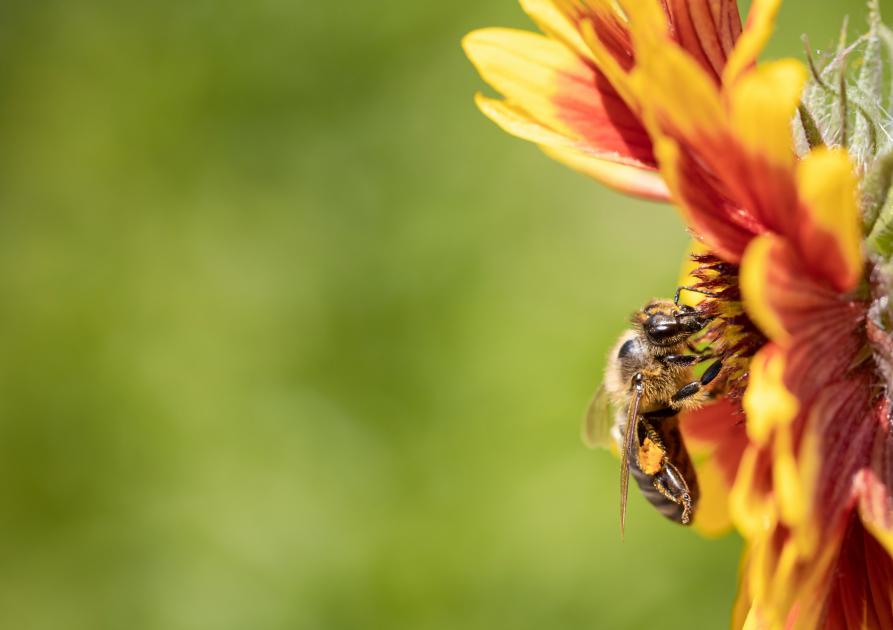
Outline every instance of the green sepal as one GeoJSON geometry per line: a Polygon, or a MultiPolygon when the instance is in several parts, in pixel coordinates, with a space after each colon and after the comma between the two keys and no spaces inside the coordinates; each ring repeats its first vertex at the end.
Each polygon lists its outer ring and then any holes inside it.
{"type": "MultiPolygon", "coordinates": [[[[882,42],[887,52],[887,57],[891,64],[893,64],[893,30],[892,30],[881,22],[878,29],[879,40],[882,42]]],[[[890,82],[890,90],[886,102],[886,109],[889,111],[892,106],[893,108],[893,79],[890,82]]]]}
{"type": "Polygon", "coordinates": [[[871,214],[875,214],[876,218],[866,240],[866,244],[869,250],[877,253],[885,260],[889,260],[893,251],[893,190],[893,156],[887,154],[878,160],[863,182],[862,192],[863,198],[863,204],[872,204],[865,216],[867,226],[871,214]]]}
{"type": "Polygon", "coordinates": [[[819,129],[816,121],[812,114],[802,102],[798,107],[798,113],[799,119],[809,150],[813,150],[818,147],[825,146],[825,142],[819,129]]]}
{"type": "Polygon", "coordinates": [[[860,174],[869,169],[879,153],[893,149],[886,126],[890,121],[888,111],[890,107],[883,94],[886,56],[893,56],[893,33],[881,23],[879,0],[868,0],[869,18],[869,32],[848,43],[846,20],[843,25],[835,52],[818,64],[804,38],[811,77],[803,96],[802,104],[809,116],[799,113],[799,126],[803,130],[798,139],[798,150],[802,154],[804,139],[812,147],[820,137],[828,146],[840,146],[846,148],[856,161],[860,174]]]}
{"type": "Polygon", "coordinates": [[[862,104],[860,115],[856,116],[854,132],[849,148],[861,164],[869,164],[878,151],[878,131],[882,118],[882,110],[884,67],[882,56],[882,45],[879,33],[881,22],[878,0],[868,0],[869,16],[869,32],[865,35],[866,44],[861,56],[861,67],[857,81],[854,97],[862,104]]]}
{"type": "Polygon", "coordinates": [[[881,211],[888,199],[893,183],[893,150],[876,159],[864,177],[861,187],[861,205],[863,217],[863,226],[865,234],[871,234],[880,217],[881,211]]]}

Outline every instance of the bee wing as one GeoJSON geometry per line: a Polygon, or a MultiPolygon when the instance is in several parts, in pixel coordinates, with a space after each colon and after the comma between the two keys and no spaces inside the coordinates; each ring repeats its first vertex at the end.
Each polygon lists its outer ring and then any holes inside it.
{"type": "Polygon", "coordinates": [[[589,404],[581,426],[581,438],[585,446],[589,448],[610,448],[612,440],[611,431],[614,420],[611,410],[610,400],[603,384],[598,388],[589,404]]]}
{"type": "Polygon", "coordinates": [[[639,406],[642,396],[643,388],[640,375],[635,376],[631,389],[632,389],[628,411],[622,450],[621,454],[620,487],[620,510],[621,532],[622,538],[624,533],[628,494],[629,476],[629,453],[637,432],[639,406]]]}

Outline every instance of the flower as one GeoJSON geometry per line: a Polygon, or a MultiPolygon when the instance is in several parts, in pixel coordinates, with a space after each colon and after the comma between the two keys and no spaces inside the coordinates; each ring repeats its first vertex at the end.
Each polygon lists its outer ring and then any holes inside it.
{"type": "Polygon", "coordinates": [[[551,38],[492,30],[470,34],[465,47],[483,75],[509,99],[504,103],[478,97],[483,110],[512,133],[561,150],[564,161],[599,165],[593,174],[610,185],[641,195],[655,192],[654,167],[705,253],[695,255],[694,288],[708,295],[697,307],[714,320],[701,338],[724,360],[719,402],[683,418],[685,440],[710,446],[713,456],[699,469],[729,484],[728,513],[747,543],[733,625],[748,628],[893,628],[893,348],[893,262],[893,139],[885,146],[878,138],[891,121],[881,120],[880,18],[875,0],[859,78],[852,90],[846,84],[846,58],[854,47],[843,48],[825,70],[837,72],[838,87],[829,87],[824,71],[814,70],[812,84],[803,97],[809,74],[804,65],[791,59],[756,65],[755,60],[770,35],[780,0],[753,0],[746,30],[715,28],[732,23],[733,3],[639,0],[569,3],[557,1],[525,4],[551,38]],[[714,34],[713,57],[692,46],[691,32],[714,34]],[[840,116],[835,129],[815,96],[817,90],[836,104],[840,116]],[[612,116],[604,106],[610,93],[622,96],[621,116],[612,116]],[[622,181],[605,176],[612,154],[625,169],[622,181]],[[637,141],[622,143],[617,138],[632,130],[637,141]],[[714,29],[685,29],[692,24],[713,24],[714,29]],[[791,124],[797,115],[799,144],[791,124]]]}
{"type": "MultiPolygon", "coordinates": [[[[622,192],[654,200],[669,200],[669,192],[658,172],[652,142],[641,120],[642,104],[628,86],[628,75],[636,63],[626,19],[612,0],[521,0],[522,7],[547,35],[494,27],[471,32],[463,41],[464,49],[485,80],[506,97],[501,101],[478,94],[475,101],[484,113],[509,133],[538,144],[547,154],[622,192]]],[[[671,36],[715,83],[721,81],[728,56],[741,32],[741,22],[735,0],[661,0],[673,28],[671,36]]]]}
{"type": "MultiPolygon", "coordinates": [[[[664,176],[689,225],[710,250],[729,263],[740,264],[739,285],[743,309],[769,340],[750,361],[748,384],[743,399],[748,443],[742,454],[730,498],[732,519],[748,543],[739,608],[753,626],[798,628],[889,627],[893,621],[893,476],[890,409],[868,334],[868,315],[872,300],[867,275],[872,266],[863,254],[856,164],[845,149],[816,147],[800,160],[795,156],[790,123],[798,107],[808,72],[793,60],[737,69],[719,88],[674,44],[654,3],[623,3],[630,17],[637,63],[630,80],[640,94],[649,93],[645,117],[664,176]],[[685,94],[666,78],[685,79],[685,94]]],[[[771,16],[778,2],[755,2],[755,9],[771,16]]]]}

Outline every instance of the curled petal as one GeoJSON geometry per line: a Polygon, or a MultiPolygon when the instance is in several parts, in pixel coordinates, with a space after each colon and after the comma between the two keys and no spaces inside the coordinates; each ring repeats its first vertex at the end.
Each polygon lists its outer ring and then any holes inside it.
{"type": "MultiPolygon", "coordinates": [[[[774,288],[766,283],[776,280],[775,276],[780,275],[784,284],[778,287],[779,299],[783,299],[789,286],[798,287],[800,283],[792,282],[786,267],[780,269],[776,267],[779,258],[787,261],[789,254],[784,242],[775,235],[765,235],[755,239],[748,247],[741,265],[740,278],[741,291],[745,309],[750,317],[769,338],[779,343],[788,343],[791,334],[776,306],[773,296],[769,294],[774,288]]],[[[815,303],[814,298],[803,305],[808,306],[815,303]]]]}
{"type": "Polygon", "coordinates": [[[854,481],[855,490],[859,495],[859,501],[858,508],[861,519],[868,531],[882,544],[889,554],[893,554],[893,497],[891,497],[890,487],[879,479],[873,471],[868,468],[859,472],[854,481]]]}
{"type": "Polygon", "coordinates": [[[697,465],[700,496],[693,523],[696,530],[703,535],[710,537],[719,536],[727,532],[731,526],[728,495],[729,486],[725,483],[724,476],[720,468],[720,460],[716,457],[708,457],[697,465]]]}
{"type": "Polygon", "coordinates": [[[735,607],[733,626],[743,624],[744,628],[766,630],[816,630],[823,611],[821,603],[828,588],[828,576],[837,555],[837,544],[817,549],[814,553],[804,555],[784,525],[778,525],[767,534],[750,543],[744,560],[738,598],[735,607]]]}
{"type": "Polygon", "coordinates": [[[889,554],[893,555],[893,434],[889,425],[881,420],[889,416],[883,404],[877,413],[881,421],[877,423],[875,443],[869,467],[859,472],[854,481],[855,491],[859,498],[858,508],[861,519],[867,529],[878,542],[884,546],[889,554]]]}
{"type": "Polygon", "coordinates": [[[784,385],[785,357],[777,346],[769,344],[760,351],[752,360],[749,384],[743,400],[744,408],[747,414],[747,433],[753,443],[761,446],[766,444],[773,431],[777,428],[789,425],[796,416],[800,407],[798,400],[784,385]]]}
{"type": "Polygon", "coordinates": [[[771,456],[767,450],[752,446],[745,450],[741,460],[735,482],[730,493],[730,510],[733,522],[741,533],[749,540],[759,540],[778,521],[772,497],[771,456]]]}

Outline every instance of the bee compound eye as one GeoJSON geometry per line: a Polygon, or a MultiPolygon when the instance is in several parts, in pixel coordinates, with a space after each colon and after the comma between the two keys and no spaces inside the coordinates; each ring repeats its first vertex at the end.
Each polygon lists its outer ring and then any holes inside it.
{"type": "Polygon", "coordinates": [[[619,349],[617,357],[621,359],[625,358],[631,354],[636,350],[636,343],[634,339],[628,339],[619,349]]]}
{"type": "Polygon", "coordinates": [[[657,343],[664,342],[677,336],[681,333],[682,325],[673,317],[668,317],[664,315],[657,314],[651,316],[644,322],[643,327],[650,340],[657,343]]]}

